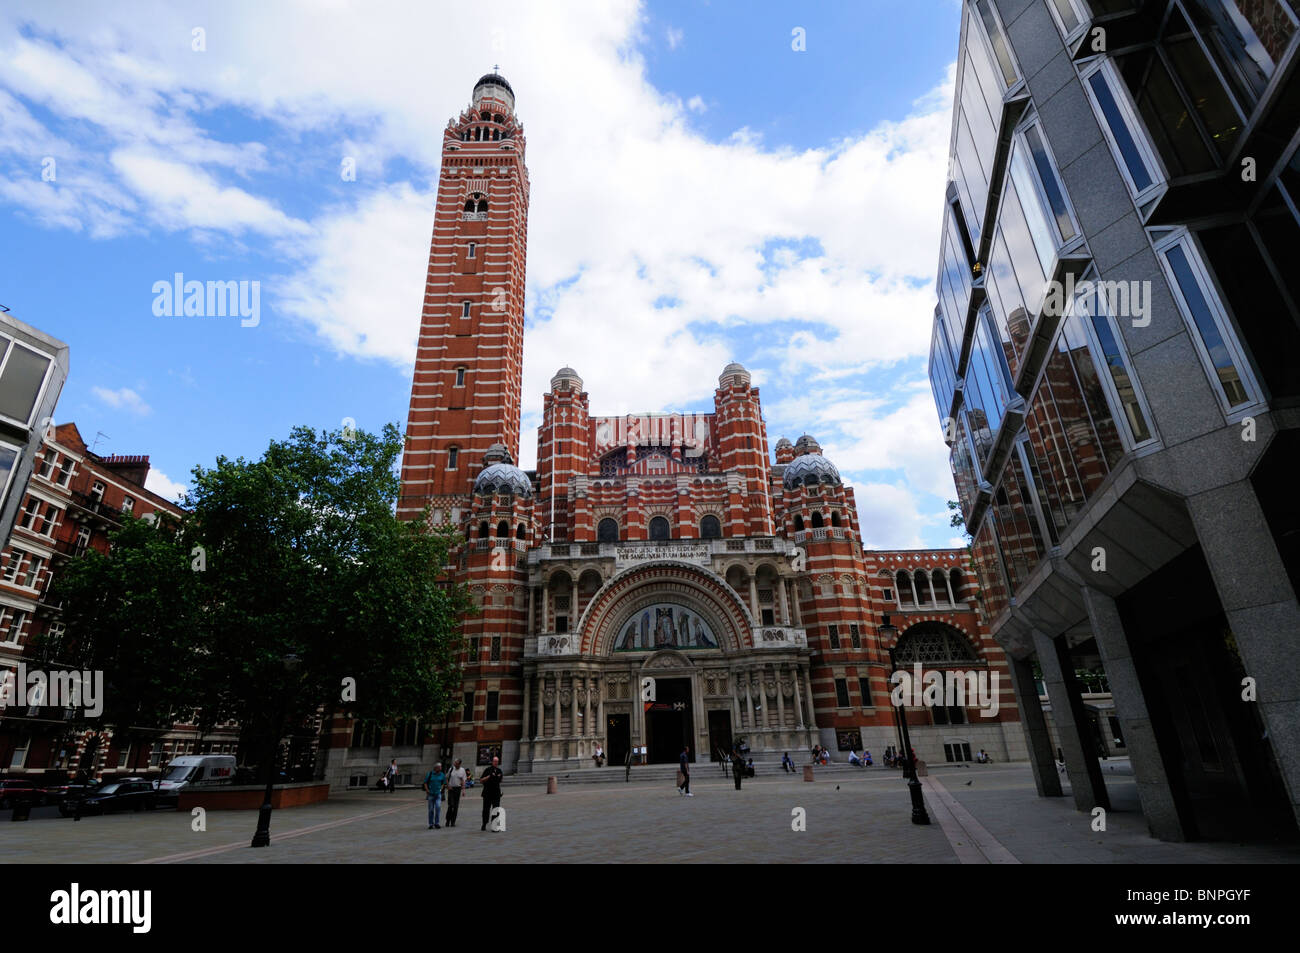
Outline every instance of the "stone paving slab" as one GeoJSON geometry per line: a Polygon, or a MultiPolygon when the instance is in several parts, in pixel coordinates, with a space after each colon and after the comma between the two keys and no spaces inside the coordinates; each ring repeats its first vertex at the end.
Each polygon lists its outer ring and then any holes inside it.
{"type": "Polygon", "coordinates": [[[957,770],[944,766],[930,774],[948,794],[944,799],[932,787],[926,798],[933,817],[944,810],[951,824],[912,825],[907,786],[894,771],[806,782],[788,777],[749,779],[740,793],[723,778],[694,777],[694,798],[679,797],[672,781],[562,786],[555,796],[535,786],[505,786],[506,832],[480,832],[481,800],[477,789],[466,796],[456,829],[427,830],[425,802],[418,791],[344,793],[321,805],[275,811],[270,849],[249,849],[257,811],[208,811],[206,832],[192,831],[190,815],[173,811],[11,823],[0,814],[0,856],[9,863],[497,863],[540,862],[976,863],[1178,863],[1297,862],[1300,850],[1293,847],[1162,843],[1147,836],[1132,777],[1106,778],[1114,804],[1105,833],[1091,831],[1091,816],[1074,810],[1072,798],[1037,798],[1028,766],[1012,764],[957,770]],[[806,830],[792,830],[794,808],[806,812],[806,830]]]}

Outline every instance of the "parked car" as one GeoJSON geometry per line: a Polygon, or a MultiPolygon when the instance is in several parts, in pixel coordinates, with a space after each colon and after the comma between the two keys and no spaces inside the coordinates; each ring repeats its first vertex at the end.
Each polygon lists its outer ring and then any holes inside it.
{"type": "Polygon", "coordinates": [[[46,790],[31,780],[10,778],[0,780],[0,809],[11,807],[18,803],[26,803],[32,806],[39,806],[45,803],[46,790]]]}
{"type": "Polygon", "coordinates": [[[77,813],[79,803],[81,814],[97,814],[128,810],[153,810],[156,804],[156,793],[153,782],[142,779],[108,782],[78,797],[67,797],[60,804],[60,812],[66,816],[77,813]]]}

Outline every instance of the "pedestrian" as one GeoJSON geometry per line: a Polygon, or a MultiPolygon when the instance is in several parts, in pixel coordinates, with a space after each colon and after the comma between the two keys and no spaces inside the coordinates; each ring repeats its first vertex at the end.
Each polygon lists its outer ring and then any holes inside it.
{"type": "Polygon", "coordinates": [[[388,793],[393,793],[395,789],[396,778],[398,771],[395,759],[392,759],[385,773],[384,778],[385,786],[388,793]]]}
{"type": "Polygon", "coordinates": [[[486,831],[494,810],[499,807],[501,799],[501,786],[503,774],[499,767],[499,757],[493,756],[491,765],[486,768],[479,780],[482,785],[482,798],[483,802],[481,831],[486,831]]]}
{"type": "Polygon", "coordinates": [[[794,763],[788,752],[783,753],[782,766],[787,773],[795,773],[795,768],[794,763]]]}
{"type": "Polygon", "coordinates": [[[467,779],[467,773],[462,766],[461,759],[454,759],[454,766],[447,779],[447,794],[448,798],[447,817],[447,827],[454,827],[457,819],[459,804],[467,779]]]}
{"type": "Polygon", "coordinates": [[[678,786],[679,794],[689,797],[693,797],[689,789],[690,782],[689,767],[689,756],[690,750],[689,745],[686,745],[679,756],[679,769],[678,786]]]}
{"type": "Polygon", "coordinates": [[[596,742],[593,754],[593,758],[596,767],[602,767],[605,759],[603,748],[599,742],[596,742]]]}
{"type": "Polygon", "coordinates": [[[742,790],[742,779],[746,771],[746,767],[742,754],[737,750],[733,750],[731,757],[733,777],[736,791],[742,790]]]}
{"type": "Polygon", "coordinates": [[[422,787],[425,792],[428,805],[428,811],[429,829],[439,829],[442,792],[447,779],[440,761],[429,771],[424,780],[422,787]]]}

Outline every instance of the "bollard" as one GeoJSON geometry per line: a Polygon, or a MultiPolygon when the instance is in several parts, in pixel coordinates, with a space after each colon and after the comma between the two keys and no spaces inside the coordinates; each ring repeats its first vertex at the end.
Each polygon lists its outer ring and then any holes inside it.
{"type": "Polygon", "coordinates": [[[928,769],[925,761],[917,759],[916,764],[916,773],[918,777],[928,776],[928,769]]]}
{"type": "Polygon", "coordinates": [[[803,780],[806,782],[810,782],[814,781],[814,765],[808,764],[803,766],[803,780]]]}
{"type": "Polygon", "coordinates": [[[546,794],[553,794],[558,792],[558,781],[556,776],[548,776],[547,781],[546,794]]]}

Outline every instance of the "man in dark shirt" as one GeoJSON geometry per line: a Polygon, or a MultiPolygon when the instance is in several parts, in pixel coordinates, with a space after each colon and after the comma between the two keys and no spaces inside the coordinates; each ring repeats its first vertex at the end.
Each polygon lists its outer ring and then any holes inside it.
{"type": "Polygon", "coordinates": [[[499,807],[501,796],[501,786],[503,774],[499,767],[499,757],[493,757],[491,765],[487,767],[481,776],[483,808],[481,830],[486,831],[492,816],[493,809],[499,807]]]}
{"type": "Polygon", "coordinates": [[[685,746],[682,751],[679,757],[679,770],[683,778],[683,782],[679,787],[679,793],[689,797],[693,797],[689,789],[690,780],[689,769],[689,746],[685,746]]]}

